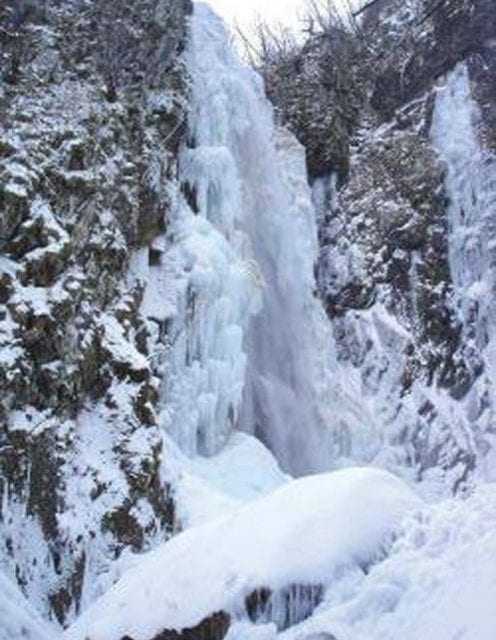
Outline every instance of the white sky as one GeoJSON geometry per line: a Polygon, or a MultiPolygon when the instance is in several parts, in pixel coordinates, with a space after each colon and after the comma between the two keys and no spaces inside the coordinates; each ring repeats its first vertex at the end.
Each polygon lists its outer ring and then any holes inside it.
{"type": "Polygon", "coordinates": [[[229,22],[236,20],[239,24],[246,27],[252,24],[254,16],[258,13],[267,21],[275,21],[290,24],[297,24],[298,12],[304,4],[304,0],[207,0],[216,11],[225,19],[229,22]]]}

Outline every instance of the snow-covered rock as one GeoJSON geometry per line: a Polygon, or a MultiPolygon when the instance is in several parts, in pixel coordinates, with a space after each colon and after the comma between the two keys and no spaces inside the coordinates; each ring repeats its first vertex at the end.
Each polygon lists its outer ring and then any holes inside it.
{"type": "MultiPolygon", "coordinates": [[[[349,469],[325,475],[318,475],[294,481],[229,516],[200,527],[194,527],[152,552],[118,582],[114,588],[84,614],[65,634],[66,640],[120,640],[125,636],[134,640],[151,640],[166,630],[179,632],[184,629],[193,629],[216,614],[222,613],[227,621],[245,617],[247,604],[255,592],[263,589],[272,594],[295,587],[324,589],[344,574],[357,572],[363,574],[387,552],[402,520],[407,514],[421,506],[421,502],[403,482],[383,471],[370,469],[349,469]]],[[[278,621],[278,611],[273,611],[273,619],[278,621]]]]}
{"type": "Polygon", "coordinates": [[[494,534],[496,523],[496,485],[483,485],[465,500],[449,500],[427,507],[406,519],[387,558],[373,567],[367,575],[346,576],[328,591],[325,601],[312,619],[282,635],[281,640],[301,640],[329,634],[340,640],[430,640],[434,638],[441,640],[493,640],[496,636],[496,538],[494,534]]]}
{"type": "Polygon", "coordinates": [[[129,276],[131,257],[139,250],[152,255],[152,242],[165,228],[180,187],[177,178],[178,148],[185,135],[188,85],[187,70],[179,58],[186,39],[191,3],[186,0],[139,0],[131,4],[114,2],[41,2],[5,0],[0,8],[1,105],[0,132],[0,563],[0,569],[20,584],[35,608],[61,622],[72,617],[116,578],[112,565],[131,548],[136,552],[163,540],[172,529],[174,517],[166,484],[159,475],[162,440],[157,418],[158,382],[151,360],[151,325],[140,311],[144,285],[129,276]],[[110,73],[117,84],[113,99],[101,88],[110,73]]]}

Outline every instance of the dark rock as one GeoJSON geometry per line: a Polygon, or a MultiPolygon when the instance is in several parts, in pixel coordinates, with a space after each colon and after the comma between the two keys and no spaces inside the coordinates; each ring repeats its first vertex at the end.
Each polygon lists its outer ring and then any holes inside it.
{"type": "MultiPolygon", "coordinates": [[[[189,629],[184,629],[180,631],[174,630],[165,630],[150,640],[222,640],[227,635],[231,622],[231,618],[226,612],[217,612],[194,627],[189,629]]],[[[125,637],[121,640],[134,640],[129,637],[125,637]]]]}
{"type": "Polygon", "coordinates": [[[275,623],[279,631],[283,631],[303,621],[312,615],[315,609],[321,604],[324,594],[324,588],[320,585],[300,585],[296,584],[275,592],[268,588],[262,588],[254,591],[245,599],[245,605],[248,616],[253,623],[275,623]]]}

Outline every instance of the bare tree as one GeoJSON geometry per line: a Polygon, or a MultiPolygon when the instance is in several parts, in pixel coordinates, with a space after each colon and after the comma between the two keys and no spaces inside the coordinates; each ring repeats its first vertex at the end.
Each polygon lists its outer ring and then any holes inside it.
{"type": "Polygon", "coordinates": [[[297,37],[293,30],[279,22],[270,24],[259,15],[254,20],[251,26],[247,30],[243,29],[237,23],[235,27],[238,38],[242,46],[244,56],[251,65],[257,68],[262,68],[268,65],[277,63],[277,62],[290,56],[298,50],[299,46],[297,37]]]}

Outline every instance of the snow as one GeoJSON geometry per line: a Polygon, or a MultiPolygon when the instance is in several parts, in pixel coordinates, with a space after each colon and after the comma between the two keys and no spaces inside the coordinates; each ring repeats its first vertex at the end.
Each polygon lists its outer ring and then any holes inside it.
{"type": "Polygon", "coordinates": [[[100,326],[104,328],[104,335],[102,341],[103,346],[112,354],[112,357],[116,362],[125,364],[130,367],[133,371],[146,371],[148,368],[148,361],[130,342],[126,337],[123,326],[118,321],[115,317],[109,314],[105,314],[100,321],[100,326]]]}
{"type": "Polygon", "coordinates": [[[381,558],[391,544],[394,534],[405,515],[423,504],[402,481],[385,472],[371,469],[349,469],[329,474],[299,479],[287,484],[228,516],[189,530],[144,557],[140,565],[130,571],[65,633],[66,640],[120,640],[125,634],[136,640],[149,640],[165,628],[178,630],[193,627],[214,612],[223,610],[243,619],[244,599],[256,589],[266,586],[276,591],[294,584],[309,585],[328,585],[345,570],[362,572],[381,558]]]}
{"type": "Polygon", "coordinates": [[[46,410],[41,412],[33,407],[25,405],[22,411],[13,411],[9,417],[9,429],[10,431],[30,433],[32,435],[40,435],[44,429],[53,428],[55,421],[50,411],[46,410]]]}
{"type": "Polygon", "coordinates": [[[204,478],[221,491],[244,502],[251,500],[264,493],[268,493],[290,479],[282,473],[282,472],[274,458],[261,442],[249,435],[238,432],[233,435],[224,448],[215,458],[195,458],[192,463],[198,476],[204,478]]]}
{"type": "Polygon", "coordinates": [[[11,182],[4,186],[4,193],[15,198],[26,199],[28,195],[28,192],[24,185],[15,182],[11,182]]]}
{"type": "Polygon", "coordinates": [[[0,572],[0,640],[55,640],[60,637],[58,631],[46,622],[42,620],[40,615],[36,612],[16,586],[0,572]]]}
{"type": "MultiPolygon", "coordinates": [[[[101,527],[106,517],[126,505],[130,495],[129,474],[140,471],[143,465],[150,459],[157,444],[157,431],[149,428],[134,429],[126,424],[126,418],[129,413],[128,403],[132,403],[135,390],[132,384],[114,383],[109,394],[119,394],[116,411],[101,402],[82,411],[75,422],[60,424],[59,434],[67,444],[68,452],[61,473],[65,479],[64,510],[56,516],[60,534],[64,539],[77,541],[79,546],[73,548],[86,558],[80,605],[82,612],[112,586],[128,568],[140,561],[140,557],[127,548],[116,558],[114,554],[114,540],[103,531],[101,537],[95,537],[94,531],[101,527]],[[122,467],[122,449],[125,445],[126,455],[126,469],[122,467]],[[125,440],[122,435],[128,430],[125,440]]],[[[147,524],[143,527],[148,533],[147,543],[151,546],[163,540],[163,533],[158,518],[145,500],[138,500],[131,511],[137,522],[147,524]]],[[[72,617],[77,612],[71,610],[72,617]]]]}
{"type": "Polygon", "coordinates": [[[174,481],[174,497],[177,516],[183,528],[196,526],[240,508],[246,503],[271,492],[291,479],[282,472],[271,453],[255,437],[235,431],[219,454],[208,458],[197,456],[191,459],[186,458],[172,448],[170,442],[165,457],[170,468],[172,458],[177,458],[180,470],[174,481]]]}
{"type": "Polygon", "coordinates": [[[283,640],[294,640],[323,632],[334,634],[340,640],[432,640],[493,640],[496,636],[496,541],[494,534],[496,523],[496,485],[480,486],[467,500],[453,499],[425,508],[407,518],[387,558],[373,567],[367,575],[349,575],[332,587],[318,613],[299,627],[282,634],[283,640]]]}
{"type": "Polygon", "coordinates": [[[12,298],[12,304],[16,306],[18,312],[21,311],[25,313],[31,312],[35,316],[39,317],[51,315],[50,296],[50,290],[41,287],[28,286],[24,287],[18,287],[15,294],[12,298]]]}
{"type": "Polygon", "coordinates": [[[4,320],[0,320],[0,337],[1,359],[0,361],[3,369],[7,372],[7,376],[12,375],[10,372],[22,358],[24,354],[24,350],[17,339],[14,332],[15,328],[15,324],[12,319],[10,313],[7,313],[4,320]]]}

